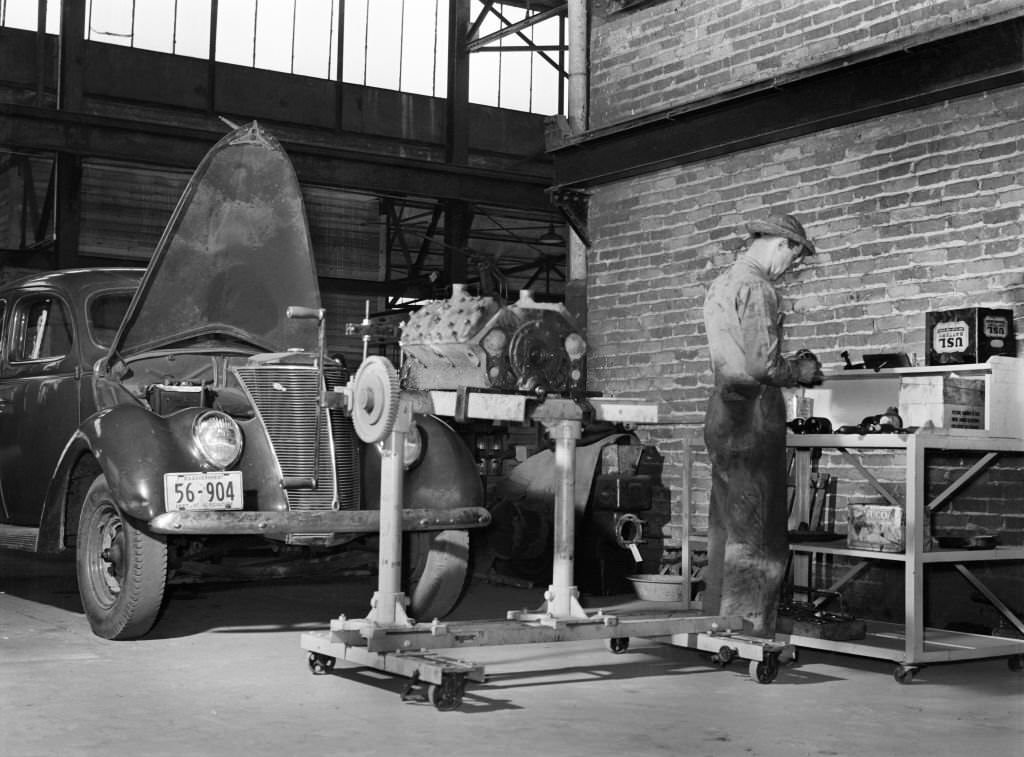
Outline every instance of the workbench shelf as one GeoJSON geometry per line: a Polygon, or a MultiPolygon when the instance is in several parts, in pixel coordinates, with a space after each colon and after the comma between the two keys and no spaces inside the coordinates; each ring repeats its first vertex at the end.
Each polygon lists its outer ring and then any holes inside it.
{"type": "Polygon", "coordinates": [[[826,449],[841,454],[891,504],[899,504],[904,509],[905,543],[904,552],[886,552],[852,548],[840,542],[801,542],[791,544],[795,567],[801,556],[805,562],[815,555],[830,555],[859,561],[814,601],[820,607],[875,561],[902,563],[904,583],[904,624],[868,622],[866,637],[855,641],[839,641],[793,634],[779,634],[776,640],[796,646],[896,661],[895,678],[902,683],[909,683],[918,667],[931,663],[1006,657],[1012,670],[1019,670],[1024,660],[1024,623],[969,568],[973,564],[1024,560],[1024,546],[1001,546],[984,549],[934,549],[926,531],[930,514],[949,503],[958,490],[1003,453],[1024,453],[1024,437],[996,436],[985,430],[937,430],[912,434],[848,434],[788,435],[787,446],[793,451],[796,488],[792,521],[809,519],[812,459],[826,449]],[[981,635],[924,627],[924,578],[928,566],[950,564],[991,603],[1022,638],[981,635]],[[925,482],[928,451],[934,450],[950,450],[980,453],[980,459],[937,496],[928,499],[925,482]],[[905,502],[899,502],[859,459],[863,451],[892,450],[905,459],[905,502]]]}

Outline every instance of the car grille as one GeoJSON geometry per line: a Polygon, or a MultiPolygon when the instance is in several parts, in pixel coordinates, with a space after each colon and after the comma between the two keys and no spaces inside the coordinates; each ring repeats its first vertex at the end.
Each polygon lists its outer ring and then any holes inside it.
{"type": "MultiPolygon", "coordinates": [[[[326,411],[319,407],[319,394],[323,386],[323,374],[310,366],[280,365],[250,365],[235,368],[235,375],[252,402],[272,444],[284,479],[316,476],[317,486],[312,489],[288,489],[286,493],[290,511],[317,511],[337,509],[358,509],[360,501],[358,447],[351,421],[336,410],[326,411]],[[319,445],[316,438],[319,429],[319,445]]],[[[330,387],[344,382],[341,367],[330,366],[326,374],[330,387]]]]}

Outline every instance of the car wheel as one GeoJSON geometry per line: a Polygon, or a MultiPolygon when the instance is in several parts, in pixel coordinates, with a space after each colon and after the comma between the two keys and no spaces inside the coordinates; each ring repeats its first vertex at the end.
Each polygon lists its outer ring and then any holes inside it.
{"type": "Polygon", "coordinates": [[[420,622],[443,618],[451,612],[459,601],[466,583],[470,540],[468,530],[445,530],[438,532],[420,532],[407,534],[407,552],[408,580],[406,594],[410,601],[408,611],[409,615],[420,622]]]}
{"type": "Polygon", "coordinates": [[[144,532],[122,514],[115,503],[105,477],[101,475],[94,480],[86,495],[81,512],[77,537],[77,573],[80,597],[87,618],[95,634],[103,638],[117,640],[137,638],[148,632],[155,622],[160,609],[166,582],[167,564],[167,547],[164,539],[144,532]]]}

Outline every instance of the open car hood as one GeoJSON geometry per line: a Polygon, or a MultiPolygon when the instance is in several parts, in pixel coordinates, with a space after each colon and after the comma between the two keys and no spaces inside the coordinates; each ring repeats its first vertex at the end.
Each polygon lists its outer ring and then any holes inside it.
{"type": "Polygon", "coordinates": [[[207,153],[190,180],[158,244],[112,345],[110,361],[189,341],[220,340],[241,341],[263,351],[278,352],[292,349],[317,350],[317,322],[285,318],[288,305],[320,309],[320,294],[301,192],[292,164],[276,139],[253,122],[226,135],[207,153]]]}

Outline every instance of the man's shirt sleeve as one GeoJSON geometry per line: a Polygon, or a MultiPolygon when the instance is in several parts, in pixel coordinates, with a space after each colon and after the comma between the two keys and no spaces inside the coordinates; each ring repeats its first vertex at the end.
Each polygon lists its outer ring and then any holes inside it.
{"type": "Polygon", "coordinates": [[[749,281],[737,291],[736,305],[745,362],[745,372],[758,383],[776,386],[794,386],[798,381],[788,361],[781,356],[781,325],[778,294],[767,281],[749,281]]]}

